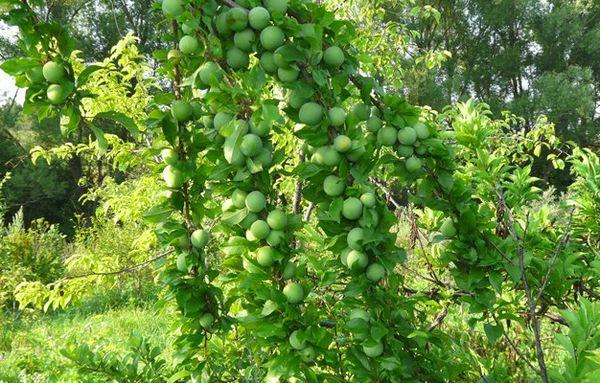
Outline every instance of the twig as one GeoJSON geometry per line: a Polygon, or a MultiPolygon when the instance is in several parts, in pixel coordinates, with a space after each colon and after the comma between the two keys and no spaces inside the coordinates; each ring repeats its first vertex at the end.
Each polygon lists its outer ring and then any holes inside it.
{"type": "Polygon", "coordinates": [[[305,213],[303,220],[304,222],[308,222],[310,218],[312,212],[315,206],[316,205],[312,202],[311,201],[308,207],[306,212],[305,213]]]}
{"type": "MultiPolygon", "coordinates": [[[[298,179],[296,183],[293,199],[292,209],[294,214],[299,214],[302,196],[302,191],[303,183],[302,179],[298,179]]],[[[305,153],[301,150],[299,156],[299,160],[302,164],[305,160],[305,153]]]]}
{"type": "Polygon", "coordinates": [[[564,247],[568,241],[574,212],[574,208],[572,208],[570,214],[568,223],[566,228],[562,236],[549,263],[548,268],[543,280],[540,288],[535,298],[534,303],[538,304],[537,303],[542,295],[547,285],[552,270],[560,252],[564,247]]]}
{"type": "Polygon", "coordinates": [[[106,272],[94,272],[83,274],[71,276],[67,276],[63,278],[65,280],[78,279],[93,276],[104,276],[120,274],[127,272],[132,271],[147,265],[157,260],[165,257],[174,252],[174,250],[170,250],[166,252],[158,255],[152,258],[141,263],[126,267],[118,270],[106,272]]]}
{"type": "Polygon", "coordinates": [[[438,314],[435,318],[431,325],[429,327],[427,331],[431,332],[435,329],[440,326],[447,315],[448,313],[448,308],[449,304],[448,302],[438,314]]]}
{"type": "Polygon", "coordinates": [[[393,204],[396,209],[399,210],[402,208],[402,205],[396,200],[394,195],[393,194],[385,184],[385,183],[378,179],[374,177],[369,177],[369,181],[383,191],[388,201],[393,204]]]}
{"type": "Polygon", "coordinates": [[[523,236],[520,240],[515,228],[515,219],[507,205],[503,196],[498,192],[496,192],[501,206],[505,211],[509,220],[509,231],[514,241],[518,243],[518,253],[519,267],[524,288],[529,308],[529,315],[534,333],[537,358],[539,367],[538,373],[541,378],[543,383],[548,383],[547,370],[541,341],[540,328],[536,310],[538,300],[534,300],[527,276],[524,263],[525,243],[529,226],[529,214],[527,214],[525,227],[523,231],[523,236]]]}
{"type": "Polygon", "coordinates": [[[522,360],[534,371],[539,375],[541,375],[541,373],[527,358],[518,348],[516,344],[509,338],[503,326],[495,315],[492,312],[492,316],[495,321],[497,325],[502,326],[503,331],[502,332],[503,335],[507,342],[513,349],[522,360]]]}

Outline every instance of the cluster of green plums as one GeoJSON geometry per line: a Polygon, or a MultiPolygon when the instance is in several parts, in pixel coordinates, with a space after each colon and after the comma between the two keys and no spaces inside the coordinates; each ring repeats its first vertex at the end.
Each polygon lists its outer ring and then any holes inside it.
{"type": "Polygon", "coordinates": [[[54,61],[48,61],[42,66],[36,66],[28,70],[25,74],[28,81],[32,84],[40,84],[47,83],[48,85],[46,95],[49,102],[54,105],[58,105],[64,103],[70,92],[66,84],[68,81],[67,76],[67,72],[64,65],[54,61]]]}
{"type": "Polygon", "coordinates": [[[398,129],[390,125],[383,126],[378,118],[374,117],[376,120],[370,119],[367,123],[367,129],[377,134],[377,141],[379,145],[389,147],[394,147],[398,155],[404,158],[406,170],[410,173],[414,173],[421,169],[422,162],[419,156],[426,153],[427,147],[421,143],[430,137],[431,133],[428,127],[423,122],[418,122],[411,126],[406,126],[398,129]]]}
{"type": "MultiPolygon", "coordinates": [[[[222,209],[224,213],[245,209],[247,213],[245,217],[238,225],[241,230],[245,230],[245,239],[258,245],[253,254],[254,261],[263,268],[269,268],[284,258],[281,250],[285,251],[289,246],[286,231],[289,223],[287,213],[279,209],[271,209],[269,212],[265,195],[257,190],[249,192],[239,189],[235,189],[229,198],[223,202],[222,209]]],[[[290,304],[297,304],[303,301],[305,295],[304,290],[300,284],[291,281],[296,273],[296,265],[292,262],[287,262],[282,273],[282,278],[288,282],[283,289],[283,293],[290,304]]],[[[244,265],[248,271],[254,272],[254,265],[245,258],[244,265]]],[[[236,238],[230,240],[235,243],[236,238]]]]}

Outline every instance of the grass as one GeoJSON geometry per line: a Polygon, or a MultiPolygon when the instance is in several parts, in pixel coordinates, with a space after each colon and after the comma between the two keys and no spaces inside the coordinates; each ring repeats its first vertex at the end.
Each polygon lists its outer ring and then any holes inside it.
{"type": "Polygon", "coordinates": [[[132,292],[123,294],[107,296],[99,295],[64,311],[45,314],[31,312],[18,316],[13,312],[0,313],[0,383],[57,382],[92,382],[101,381],[79,374],[73,362],[61,355],[60,350],[76,343],[87,343],[91,349],[118,354],[128,352],[133,337],[144,337],[153,345],[164,349],[171,340],[167,337],[168,329],[173,319],[173,313],[167,310],[159,312],[153,307],[153,299],[149,296],[141,299],[132,292]]]}

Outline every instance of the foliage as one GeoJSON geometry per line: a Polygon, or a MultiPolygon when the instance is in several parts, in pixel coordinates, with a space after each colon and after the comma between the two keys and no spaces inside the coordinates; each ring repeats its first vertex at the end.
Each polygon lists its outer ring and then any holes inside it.
{"type": "MultiPolygon", "coordinates": [[[[269,28],[255,18],[247,30],[247,9],[259,5],[259,1],[197,2],[165,0],[160,7],[172,29],[163,39],[174,42],[173,49],[156,51],[158,81],[144,83],[144,66],[130,36],[120,48],[132,59],[120,63],[117,75],[111,61],[88,65],[76,59],[75,42],[64,27],[41,20],[28,4],[12,2],[4,19],[19,27],[25,56],[9,60],[2,65],[27,91],[25,111],[60,118],[65,135],[83,134],[90,143],[34,150],[36,158],[80,156],[134,166],[128,170],[163,172],[162,192],[157,196],[153,177],[117,184],[106,181],[105,207],[98,209],[90,230],[82,231],[79,250],[67,266],[95,270],[116,267],[122,259],[114,257],[115,247],[132,268],[154,261],[148,254],[156,245],[141,217],[153,225],[163,259],[160,275],[167,301],[178,308],[171,381],[214,380],[338,382],[500,381],[510,379],[550,381],[548,374],[578,379],[580,364],[590,374],[597,366],[571,351],[562,370],[545,337],[556,326],[572,323],[577,316],[583,324],[567,337],[557,337],[562,346],[586,343],[594,353],[595,308],[585,303],[572,313],[582,295],[596,299],[597,243],[584,240],[586,230],[595,230],[597,157],[562,143],[545,117],[525,120],[508,113],[496,120],[490,116],[510,93],[492,88],[489,74],[481,73],[493,107],[467,100],[438,114],[432,108],[415,106],[393,88],[399,62],[370,56],[389,55],[392,47],[372,48],[369,42],[384,42],[369,25],[360,33],[351,22],[337,20],[334,13],[309,1],[266,0],[269,28]],[[558,202],[533,171],[540,160],[560,169],[572,162],[576,179],[569,204],[558,202]],[[43,81],[34,81],[31,71],[49,63],[63,76],[45,75],[43,81]],[[123,81],[143,82],[134,98],[123,81]],[[449,315],[463,319],[445,332],[444,319],[449,315]],[[116,131],[111,137],[97,119],[107,120],[116,131]],[[140,130],[148,142],[122,140],[126,131],[136,141],[140,130]],[[124,154],[123,148],[138,148],[140,156],[124,154]],[[409,222],[397,220],[405,212],[409,222]]],[[[100,278],[67,278],[45,285],[40,281],[20,286],[17,296],[23,305],[63,307],[100,278]]],[[[116,356],[75,346],[69,355],[85,368],[98,368],[122,379],[137,379],[130,370],[141,355],[116,356]]],[[[422,73],[453,58],[428,47],[414,59],[415,73],[422,73]]],[[[499,12],[506,16],[516,5],[501,1],[498,6],[476,1],[468,5],[490,23],[499,12]]],[[[407,15],[439,23],[448,22],[430,7],[413,7],[407,15]]],[[[497,58],[513,62],[523,46],[514,40],[497,58]]],[[[406,30],[415,38],[437,36],[436,30],[422,34],[401,22],[389,24],[395,31],[406,30]]],[[[164,366],[152,350],[142,373],[164,366]]],[[[520,91],[519,74],[502,72],[499,77],[520,91]]],[[[382,2],[387,16],[367,7],[364,14],[388,22],[390,8],[382,2]]],[[[535,9],[525,1],[527,11],[505,25],[524,22],[535,9]]],[[[501,26],[484,31],[478,48],[486,45],[501,26]]],[[[465,20],[458,26],[468,31],[472,26],[465,20]]],[[[404,53],[412,52],[400,38],[404,53]]]]}
{"type": "Polygon", "coordinates": [[[22,283],[16,286],[15,294],[21,308],[32,306],[46,310],[50,308],[57,309],[78,302],[97,290],[106,291],[113,289],[142,288],[142,285],[151,284],[152,274],[150,270],[142,268],[131,273],[118,273],[106,276],[100,273],[111,272],[134,266],[148,259],[149,255],[157,253],[155,237],[151,229],[143,222],[142,212],[156,200],[156,183],[153,177],[143,177],[136,180],[131,180],[118,184],[107,178],[103,187],[89,193],[85,199],[98,203],[98,207],[89,227],[81,224],[75,236],[70,255],[64,261],[64,278],[44,279],[37,279],[22,283]]]}
{"type": "Polygon", "coordinates": [[[34,221],[30,228],[24,228],[23,214],[20,210],[7,227],[0,227],[0,305],[12,305],[15,299],[13,292],[18,284],[24,281],[40,281],[45,284],[57,279],[63,274],[64,268],[63,262],[64,256],[65,239],[55,226],[40,220],[34,221]]]}

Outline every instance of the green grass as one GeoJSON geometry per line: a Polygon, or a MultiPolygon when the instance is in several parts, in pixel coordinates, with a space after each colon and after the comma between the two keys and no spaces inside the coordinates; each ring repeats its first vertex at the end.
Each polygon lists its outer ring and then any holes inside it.
{"type": "Polygon", "coordinates": [[[16,317],[14,313],[0,313],[0,383],[19,382],[101,382],[87,374],[79,375],[73,362],[61,355],[60,350],[74,343],[86,343],[93,349],[120,354],[128,352],[132,337],[145,337],[152,345],[164,348],[171,341],[166,335],[173,319],[173,311],[159,312],[153,308],[151,299],[134,300],[135,296],[113,296],[96,297],[64,311],[47,314],[29,313],[16,317]]]}

